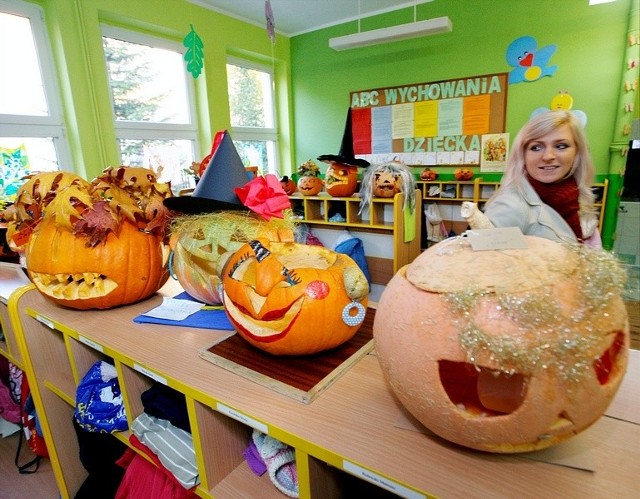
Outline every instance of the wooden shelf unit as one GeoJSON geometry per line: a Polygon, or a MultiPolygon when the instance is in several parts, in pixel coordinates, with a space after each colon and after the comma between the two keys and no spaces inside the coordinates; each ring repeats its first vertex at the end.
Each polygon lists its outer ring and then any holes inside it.
{"type": "Polygon", "coordinates": [[[332,229],[350,229],[355,231],[376,232],[391,236],[393,247],[393,260],[366,256],[373,283],[384,284],[403,266],[414,260],[420,253],[420,235],[422,220],[422,190],[416,190],[415,238],[411,241],[404,242],[405,224],[403,213],[404,195],[400,193],[393,198],[372,198],[370,205],[360,212],[361,197],[332,197],[328,195],[312,196],[293,195],[289,196],[294,212],[300,214],[300,221],[310,225],[332,229]],[[336,213],[341,215],[344,221],[331,220],[336,213]]]}
{"type": "MultiPolygon", "coordinates": [[[[465,201],[475,202],[480,209],[500,186],[500,181],[485,181],[480,177],[467,181],[417,181],[417,184],[422,193],[424,203],[449,203],[459,204],[465,201]],[[432,191],[437,188],[437,195],[432,191]]],[[[603,182],[595,183],[592,188],[596,196],[596,202],[594,206],[597,211],[600,232],[602,232],[602,228],[608,192],[608,181],[606,178],[603,182]]]]}
{"type": "MultiPolygon", "coordinates": [[[[19,324],[18,336],[25,353],[25,365],[31,377],[33,394],[62,499],[73,497],[87,475],[80,462],[72,423],[74,391],[84,372],[97,360],[111,359],[115,364],[130,425],[143,409],[139,396],[157,380],[185,394],[201,481],[196,491],[201,498],[251,497],[284,498],[265,476],[256,477],[247,466],[242,455],[254,427],[295,448],[301,499],[355,497],[355,491],[367,497],[383,497],[389,490],[400,497],[511,497],[525,493],[547,498],[561,492],[570,497],[628,497],[637,487],[637,476],[640,471],[640,447],[631,443],[640,441],[640,426],[614,417],[603,417],[579,437],[586,438],[597,471],[593,473],[533,460],[520,455],[494,455],[462,448],[422,431],[406,427],[404,411],[385,382],[375,353],[363,357],[308,406],[200,358],[197,351],[216,342],[222,331],[133,323],[133,318],[161,303],[160,293],[140,303],[104,311],[80,311],[63,308],[45,299],[35,288],[20,288],[11,298],[14,321],[19,324]],[[374,483],[377,494],[370,493],[374,483]]],[[[633,386],[619,402],[630,411],[640,410],[640,397],[633,386]]],[[[633,385],[640,380],[640,356],[627,369],[633,385]]],[[[161,291],[172,297],[176,291],[174,282],[161,291]]],[[[127,443],[128,431],[116,436],[127,443]]]]}

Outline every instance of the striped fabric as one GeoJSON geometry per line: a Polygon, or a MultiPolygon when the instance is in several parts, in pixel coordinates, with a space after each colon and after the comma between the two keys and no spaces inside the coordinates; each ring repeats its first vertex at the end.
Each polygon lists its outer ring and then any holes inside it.
{"type": "Polygon", "coordinates": [[[173,425],[169,421],[151,416],[144,412],[134,420],[131,429],[134,435],[153,452],[157,455],[159,460],[167,470],[171,472],[183,487],[189,489],[199,484],[199,475],[195,459],[195,455],[191,434],[173,425]]]}

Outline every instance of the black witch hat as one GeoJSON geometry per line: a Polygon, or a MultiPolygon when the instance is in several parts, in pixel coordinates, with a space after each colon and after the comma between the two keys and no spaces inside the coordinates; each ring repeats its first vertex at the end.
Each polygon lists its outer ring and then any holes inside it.
{"type": "Polygon", "coordinates": [[[240,201],[236,194],[234,189],[245,185],[249,180],[247,172],[228,132],[225,131],[222,140],[213,154],[209,163],[197,184],[191,196],[179,196],[166,198],[163,202],[167,208],[189,215],[211,212],[221,210],[245,210],[246,208],[240,201]]]}
{"type": "Polygon", "coordinates": [[[337,155],[322,155],[317,157],[318,160],[327,163],[335,162],[344,165],[365,168],[371,164],[363,159],[355,158],[354,154],[351,111],[351,107],[349,107],[347,115],[346,122],[339,154],[337,155]]]}

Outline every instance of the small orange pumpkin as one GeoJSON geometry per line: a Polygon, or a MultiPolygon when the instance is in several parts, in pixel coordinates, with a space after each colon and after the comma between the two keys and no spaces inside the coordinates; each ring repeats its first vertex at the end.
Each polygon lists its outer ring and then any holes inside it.
{"type": "Polygon", "coordinates": [[[346,165],[332,161],[330,162],[325,175],[325,188],[328,194],[334,197],[349,197],[353,195],[357,189],[357,176],[358,174],[356,166],[346,165]]]}
{"type": "Polygon", "coordinates": [[[314,196],[318,194],[322,189],[324,184],[322,179],[316,176],[303,176],[298,179],[297,186],[298,190],[302,195],[307,196],[314,196]]]}
{"type": "Polygon", "coordinates": [[[457,168],[454,172],[454,174],[455,178],[459,181],[465,181],[469,180],[473,178],[473,172],[471,169],[467,168],[457,168]]]}
{"type": "Polygon", "coordinates": [[[426,181],[432,181],[437,179],[437,172],[427,167],[420,173],[420,176],[421,180],[426,181]]]}
{"type": "Polygon", "coordinates": [[[70,230],[57,224],[54,218],[45,217],[30,236],[26,250],[27,272],[38,290],[56,303],[75,309],[105,309],[139,301],[156,292],[168,279],[167,263],[168,259],[168,246],[164,244],[162,236],[143,232],[129,220],[122,221],[116,233],[110,231],[105,240],[93,247],[86,246],[86,238],[74,235],[70,230]]]}
{"type": "Polygon", "coordinates": [[[253,346],[275,355],[305,355],[317,353],[336,347],[349,340],[361,326],[368,302],[368,283],[366,277],[354,261],[345,254],[337,253],[324,247],[287,242],[271,242],[259,238],[244,245],[227,262],[223,276],[224,304],[227,315],[239,334],[253,346]]]}
{"type": "Polygon", "coordinates": [[[626,309],[621,297],[626,275],[615,257],[605,252],[584,247],[571,247],[537,237],[525,236],[528,248],[473,251],[467,238],[450,239],[434,245],[396,273],[381,296],[374,321],[374,338],[379,361],[386,379],[404,407],[428,429],[445,439],[470,448],[497,453],[529,452],[555,445],[586,429],[604,413],[620,386],[627,364],[630,335],[626,309]]]}
{"type": "Polygon", "coordinates": [[[287,195],[292,195],[296,190],[296,185],[294,181],[290,178],[288,176],[284,176],[280,179],[280,183],[283,189],[287,195]]]}

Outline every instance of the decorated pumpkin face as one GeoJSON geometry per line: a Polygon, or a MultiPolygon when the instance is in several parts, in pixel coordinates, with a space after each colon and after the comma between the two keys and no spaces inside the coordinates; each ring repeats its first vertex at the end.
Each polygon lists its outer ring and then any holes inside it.
{"type": "Polygon", "coordinates": [[[239,334],[255,347],[275,355],[304,355],[317,353],[336,347],[349,340],[357,331],[364,320],[368,299],[368,281],[355,262],[346,255],[332,251],[324,247],[292,243],[269,242],[265,240],[255,240],[245,245],[230,258],[225,267],[223,278],[224,304],[227,315],[239,334]]]}
{"type": "Polygon", "coordinates": [[[38,290],[53,301],[68,307],[78,309],[105,309],[136,302],[145,298],[156,292],[167,281],[168,246],[163,243],[162,236],[139,231],[136,225],[128,221],[122,222],[117,233],[110,232],[104,241],[93,247],[87,246],[85,238],[76,236],[69,230],[57,224],[53,218],[44,218],[30,237],[26,250],[27,272],[38,290]]]}
{"type": "Polygon", "coordinates": [[[467,168],[458,168],[454,171],[454,175],[457,180],[462,181],[470,180],[473,176],[473,173],[471,169],[467,168]]]}
{"type": "Polygon", "coordinates": [[[283,176],[280,180],[280,183],[283,189],[287,195],[292,195],[296,190],[296,185],[294,181],[287,176],[283,176]]]}
{"type": "Polygon", "coordinates": [[[330,162],[325,175],[325,183],[327,193],[335,197],[349,197],[353,195],[357,188],[357,167],[345,165],[335,162],[330,162]]]}
{"type": "Polygon", "coordinates": [[[388,172],[381,171],[374,174],[373,185],[373,196],[381,198],[390,198],[402,191],[402,180],[401,176],[388,172]]]}
{"type": "Polygon", "coordinates": [[[268,222],[260,217],[233,212],[220,212],[203,215],[186,216],[176,220],[172,227],[172,255],[170,265],[170,270],[186,292],[196,299],[210,305],[222,304],[220,293],[222,269],[227,259],[244,244],[248,241],[258,237],[276,241],[294,241],[292,222],[280,219],[273,218],[268,222]]]}
{"type": "Polygon", "coordinates": [[[501,453],[526,452],[545,448],[563,441],[587,428],[603,414],[618,389],[625,371],[628,357],[629,331],[626,309],[621,297],[625,276],[615,258],[606,252],[565,246],[545,239],[525,236],[529,248],[473,251],[465,238],[450,239],[432,246],[394,276],[381,296],[374,323],[374,340],[383,373],[401,402],[416,419],[437,435],[458,444],[480,450],[501,453]]]}
{"type": "Polygon", "coordinates": [[[437,176],[437,172],[428,168],[425,168],[420,174],[420,176],[421,180],[426,181],[431,181],[436,180],[437,176]]]}
{"type": "Polygon", "coordinates": [[[322,189],[324,184],[322,179],[318,177],[314,176],[303,176],[298,179],[297,186],[298,190],[302,195],[309,196],[314,196],[318,194],[322,189]]]}

